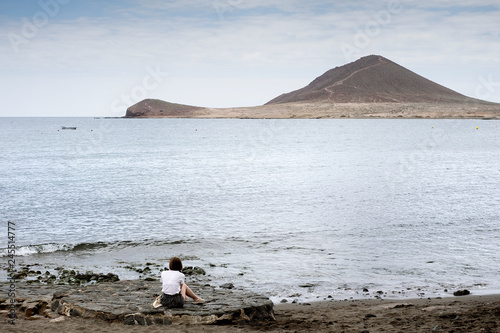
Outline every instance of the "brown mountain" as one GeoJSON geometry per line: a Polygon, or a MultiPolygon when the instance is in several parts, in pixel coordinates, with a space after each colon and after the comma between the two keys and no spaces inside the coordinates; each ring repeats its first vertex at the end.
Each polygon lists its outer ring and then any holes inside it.
{"type": "Polygon", "coordinates": [[[330,70],[317,78],[305,87],[279,96],[265,104],[301,102],[323,102],[327,101],[335,103],[454,103],[470,102],[474,100],[427,79],[381,56],[375,55],[370,55],[348,64],[330,70]]]}
{"type": "Polygon", "coordinates": [[[381,56],[370,55],[348,64],[332,69],[315,79],[306,87],[277,97],[262,106],[227,108],[206,108],[174,103],[153,99],[146,99],[128,108],[125,117],[132,118],[166,117],[171,118],[448,118],[467,118],[500,119],[500,104],[488,102],[467,97],[427,79],[381,56]]]}

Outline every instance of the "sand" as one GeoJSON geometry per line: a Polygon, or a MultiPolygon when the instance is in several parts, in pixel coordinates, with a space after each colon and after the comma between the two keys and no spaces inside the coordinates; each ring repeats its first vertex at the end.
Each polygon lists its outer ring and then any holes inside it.
{"type": "Polygon", "coordinates": [[[294,103],[278,104],[248,107],[222,108],[197,108],[184,113],[153,110],[144,110],[143,116],[134,116],[134,118],[216,118],[251,119],[377,119],[494,119],[500,119],[500,104],[486,103],[464,103],[460,104],[444,103],[346,103],[314,102],[304,103],[294,103]]]}
{"type": "Polygon", "coordinates": [[[247,108],[205,109],[196,113],[197,117],[230,118],[273,118],[296,119],[344,119],[348,118],[361,119],[471,119],[500,119],[500,106],[491,104],[443,104],[421,103],[335,103],[337,104],[316,102],[317,103],[293,103],[269,105],[247,108]]]}
{"type": "Polygon", "coordinates": [[[311,303],[279,304],[275,306],[276,321],[260,323],[249,323],[225,326],[180,325],[158,326],[128,326],[118,323],[109,323],[99,320],[63,317],[62,321],[52,322],[47,318],[32,320],[17,320],[15,325],[9,325],[5,318],[0,324],[0,332],[62,332],[66,333],[79,332],[114,332],[118,333],[139,332],[311,332],[465,332],[500,332],[500,295],[478,296],[471,295],[458,297],[425,299],[330,301],[315,302],[311,303]]]}

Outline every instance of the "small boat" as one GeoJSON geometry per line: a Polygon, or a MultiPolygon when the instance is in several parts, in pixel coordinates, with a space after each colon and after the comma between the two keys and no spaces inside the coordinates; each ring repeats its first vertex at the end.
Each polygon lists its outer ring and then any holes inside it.
{"type": "Polygon", "coordinates": [[[71,127],[61,126],[61,129],[64,130],[75,130],[78,128],[76,127],[71,127]]]}

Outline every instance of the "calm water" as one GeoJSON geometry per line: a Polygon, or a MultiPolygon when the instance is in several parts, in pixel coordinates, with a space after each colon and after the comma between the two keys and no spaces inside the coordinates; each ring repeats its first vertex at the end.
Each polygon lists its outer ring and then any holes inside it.
{"type": "MultiPolygon", "coordinates": [[[[226,282],[271,295],[273,300],[360,297],[363,288],[388,292],[387,297],[405,297],[445,295],[444,289],[468,288],[477,293],[500,291],[500,129],[497,121],[465,120],[223,120],[47,118],[0,118],[0,207],[2,224],[15,221],[18,264],[38,263],[50,269],[59,266],[105,273],[116,272],[122,279],[137,278],[138,274],[123,267],[128,264],[143,265],[146,261],[163,264],[173,255],[182,256],[185,264],[203,267],[214,285],[226,282]],[[60,130],[61,126],[77,126],[77,130],[60,130]]],[[[0,253],[6,261],[7,231],[0,239],[0,253]]]]}

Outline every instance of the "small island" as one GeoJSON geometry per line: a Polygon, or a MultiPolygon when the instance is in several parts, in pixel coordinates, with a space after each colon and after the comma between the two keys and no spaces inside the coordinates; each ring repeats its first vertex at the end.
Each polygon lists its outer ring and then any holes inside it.
{"type": "Polygon", "coordinates": [[[279,118],[288,119],[292,118],[307,119],[334,118],[443,118],[447,119],[460,118],[500,119],[500,104],[468,97],[429,80],[379,55],[370,55],[340,67],[333,68],[315,79],[307,86],[291,92],[283,94],[260,106],[227,108],[211,108],[172,103],[155,99],[145,99],[127,109],[125,118],[227,118],[254,119],[279,118]]]}

